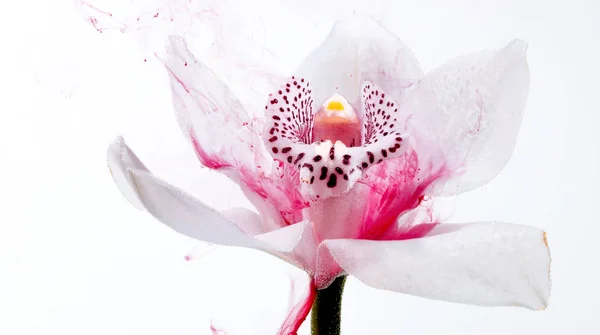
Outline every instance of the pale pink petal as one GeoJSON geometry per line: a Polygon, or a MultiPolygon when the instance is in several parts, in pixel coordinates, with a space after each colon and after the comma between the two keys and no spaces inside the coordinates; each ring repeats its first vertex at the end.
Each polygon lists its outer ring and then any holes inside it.
{"type": "Polygon", "coordinates": [[[220,213],[212,209],[178,189],[169,185],[146,171],[130,170],[134,182],[134,186],[146,208],[151,214],[177,232],[196,239],[223,245],[254,247],[259,245],[255,240],[246,235],[232,222],[223,217],[220,213]]]}
{"type": "MultiPolygon", "coordinates": [[[[254,236],[254,237],[261,245],[263,250],[311,274],[315,272],[316,256],[316,250],[319,242],[314,231],[314,225],[309,221],[302,221],[285,227],[254,236]]],[[[186,260],[193,260],[201,258],[212,252],[216,245],[213,244],[201,243],[185,256],[186,260]]],[[[231,218],[231,212],[223,214],[227,216],[228,214],[231,218]]],[[[233,216],[238,216],[239,220],[239,213],[233,216]]]]}
{"type": "Polygon", "coordinates": [[[403,212],[397,219],[395,224],[385,234],[382,239],[391,240],[400,240],[418,238],[428,235],[442,221],[434,211],[433,201],[426,196],[422,196],[420,200],[419,205],[414,209],[403,212]]]}
{"type": "Polygon", "coordinates": [[[314,102],[320,106],[329,97],[336,92],[346,98],[354,108],[359,107],[362,83],[367,80],[377,83],[392,96],[400,101],[404,98],[404,93],[412,84],[412,80],[421,78],[423,74],[412,52],[393,34],[373,19],[367,16],[359,14],[354,14],[337,22],[324,42],[309,55],[295,73],[297,77],[303,77],[313,84],[314,102]]]}
{"type": "Polygon", "coordinates": [[[263,227],[266,232],[286,226],[286,221],[284,218],[287,216],[292,216],[289,221],[293,222],[297,221],[293,213],[283,213],[282,209],[291,207],[294,205],[283,206],[279,204],[293,197],[287,197],[287,194],[270,197],[270,194],[276,194],[277,189],[277,183],[271,183],[267,180],[262,183],[275,189],[275,192],[266,192],[259,182],[253,182],[248,185],[244,182],[240,182],[240,188],[248,200],[253,204],[260,216],[263,227]]]}
{"type": "Polygon", "coordinates": [[[271,232],[255,236],[258,240],[269,246],[269,249],[274,251],[279,257],[304,270],[311,274],[315,273],[316,259],[316,251],[319,244],[313,223],[309,221],[303,221],[271,232]]]}
{"type": "Polygon", "coordinates": [[[221,171],[240,184],[244,193],[254,193],[249,198],[260,211],[266,210],[272,213],[274,207],[280,213],[275,216],[269,215],[273,220],[265,221],[266,226],[275,229],[283,226],[284,222],[296,222],[299,211],[307,205],[299,192],[299,179],[292,173],[274,163],[272,158],[266,151],[259,134],[264,125],[255,119],[250,119],[242,105],[223,81],[219,79],[213,71],[196,59],[190,52],[183,38],[171,36],[167,49],[167,59],[164,63],[170,78],[174,104],[180,125],[186,137],[190,140],[199,159],[207,167],[221,171]]]}
{"type": "Polygon", "coordinates": [[[279,164],[273,161],[269,175],[267,169],[255,174],[245,169],[237,170],[229,169],[229,174],[235,174],[234,180],[239,182],[241,189],[248,199],[256,208],[261,216],[266,230],[277,229],[301,220],[301,210],[310,204],[303,196],[300,191],[300,186],[299,171],[291,165],[279,164]]]}
{"type": "MultiPolygon", "coordinates": [[[[420,205],[418,197],[413,201],[414,193],[413,184],[399,184],[397,193],[393,192],[376,193],[371,186],[363,182],[357,182],[351,190],[342,196],[323,199],[313,204],[303,211],[304,218],[313,222],[317,242],[329,239],[383,239],[396,240],[422,237],[428,234],[437,224],[437,217],[433,216],[426,202],[420,205]],[[402,193],[403,189],[407,193],[402,193]]],[[[325,287],[343,271],[328,252],[323,252],[320,248],[312,272],[315,276],[315,285],[320,289],[325,287]]]]}
{"type": "MultiPolygon", "coordinates": [[[[166,183],[150,173],[125,143],[122,138],[118,138],[108,149],[108,164],[117,185],[126,198],[140,208],[148,211],[159,220],[174,230],[182,234],[202,241],[220,245],[249,247],[266,251],[311,273],[315,272],[315,260],[318,241],[312,224],[308,221],[294,224],[259,235],[255,238],[249,235],[237,226],[235,222],[229,220],[226,216],[232,217],[238,221],[243,217],[240,212],[229,211],[225,215],[209,207],[183,191],[166,183]]],[[[201,248],[186,256],[187,260],[197,258],[207,249],[201,248]]],[[[255,215],[250,215],[245,218],[257,219],[255,215]]]]}
{"type": "Polygon", "coordinates": [[[170,78],[174,105],[178,120],[181,127],[188,139],[195,140],[199,157],[204,165],[212,168],[235,167],[244,167],[253,171],[264,165],[268,166],[268,157],[262,149],[260,139],[253,127],[250,119],[243,106],[226,84],[221,81],[213,71],[196,59],[190,52],[184,39],[178,36],[171,36],[167,45],[167,58],[164,63],[170,78]]]}
{"type": "MultiPolygon", "coordinates": [[[[415,235],[416,231],[411,229],[415,224],[428,223],[435,223],[435,221],[429,222],[418,222],[412,221],[403,227],[398,225],[398,218],[416,209],[428,195],[427,190],[431,184],[439,178],[439,173],[431,169],[421,158],[414,149],[409,149],[405,155],[391,160],[387,160],[367,170],[360,183],[367,185],[371,191],[365,199],[366,207],[365,216],[359,234],[359,239],[394,240],[407,238],[406,229],[410,229],[412,238],[423,236],[427,234],[427,230],[418,230],[420,236],[415,235]]],[[[428,226],[420,226],[424,228],[428,226]]]]}
{"type": "Polygon", "coordinates": [[[149,172],[125,143],[122,138],[118,138],[108,149],[108,164],[117,185],[121,191],[130,201],[135,202],[149,212],[159,220],[174,230],[184,235],[200,240],[217,244],[257,248],[261,246],[260,242],[245,234],[232,222],[225,218],[222,214],[199,201],[183,191],[166,183],[149,172]]]}
{"type": "Polygon", "coordinates": [[[549,275],[550,255],[544,232],[536,228],[508,223],[489,222],[458,225],[440,225],[428,237],[399,241],[341,240],[330,240],[322,242],[339,265],[351,275],[368,285],[377,288],[435,299],[461,303],[490,306],[521,306],[533,309],[541,309],[547,307],[550,291],[550,279],[549,275]]]}
{"type": "Polygon", "coordinates": [[[520,126],[529,87],[529,71],[525,54],[526,45],[523,41],[517,40],[499,50],[486,51],[457,58],[426,76],[401,108],[412,116],[411,133],[419,143],[415,144],[422,160],[428,154],[431,162],[440,170],[444,170],[447,178],[436,184],[435,193],[446,194],[454,194],[470,190],[480,186],[495,177],[503,168],[511,156],[520,126]]]}
{"type": "MultiPolygon", "coordinates": [[[[319,290],[326,288],[338,277],[345,274],[344,270],[333,257],[326,244],[323,241],[319,246],[317,250],[316,267],[317,271],[314,276],[315,287],[319,290]]],[[[341,241],[339,240],[327,240],[330,241],[341,241]]]]}
{"type": "Polygon", "coordinates": [[[304,218],[314,223],[316,235],[319,241],[327,239],[356,238],[360,238],[362,225],[365,219],[368,215],[368,199],[371,189],[366,185],[359,182],[354,185],[348,192],[341,196],[322,199],[314,203],[309,207],[303,210],[303,214],[304,218]]]}
{"type": "Polygon", "coordinates": [[[243,231],[247,234],[252,236],[260,234],[267,232],[259,215],[253,211],[246,208],[236,207],[237,208],[232,208],[222,211],[223,216],[233,222],[243,231]]]}

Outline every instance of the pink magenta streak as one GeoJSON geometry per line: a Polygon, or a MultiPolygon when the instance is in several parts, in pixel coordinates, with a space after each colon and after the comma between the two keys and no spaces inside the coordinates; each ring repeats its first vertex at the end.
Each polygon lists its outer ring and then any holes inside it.
{"type": "Polygon", "coordinates": [[[256,174],[243,167],[236,167],[229,163],[219,159],[218,156],[211,155],[203,150],[192,129],[188,129],[189,135],[198,158],[203,165],[211,169],[218,170],[225,168],[235,168],[241,182],[245,185],[252,191],[263,199],[272,203],[276,208],[280,209],[280,214],[287,224],[291,224],[296,222],[301,210],[311,205],[302,198],[296,187],[292,185],[290,180],[298,180],[296,170],[290,171],[283,170],[281,178],[271,179],[256,174]],[[286,173],[291,173],[291,175],[286,175],[286,173]]]}
{"type": "Polygon", "coordinates": [[[213,323],[211,320],[211,322],[210,329],[213,335],[227,335],[227,334],[224,330],[216,328],[213,323]]]}
{"type": "MultiPolygon", "coordinates": [[[[186,85],[163,60],[159,57],[157,53],[155,52],[154,54],[157,59],[164,65],[167,70],[171,75],[182,87],[188,94],[190,94],[190,90],[189,89],[186,85]]],[[[185,64],[186,64],[187,67],[187,61],[185,64]]]]}
{"type": "Polygon", "coordinates": [[[475,127],[476,128],[468,133],[473,134],[480,131],[481,130],[481,126],[482,118],[484,111],[483,100],[481,94],[479,90],[476,90],[476,105],[479,109],[479,114],[478,112],[477,121],[475,127]]]}
{"type": "Polygon", "coordinates": [[[278,208],[281,216],[287,224],[292,224],[297,222],[300,215],[301,210],[309,206],[311,204],[304,200],[302,196],[298,191],[298,187],[290,181],[298,181],[297,170],[291,171],[277,171],[282,174],[279,178],[275,177],[272,179],[252,173],[248,169],[240,168],[238,172],[243,183],[255,193],[278,208]]]}
{"type": "Polygon", "coordinates": [[[89,21],[94,28],[95,29],[99,32],[102,33],[102,28],[99,28],[98,25],[98,21],[97,19],[93,17],[89,17],[89,21]]]}
{"type": "MultiPolygon", "coordinates": [[[[192,128],[188,130],[195,150],[198,157],[202,164],[208,168],[217,170],[225,168],[233,168],[240,179],[249,189],[265,200],[271,203],[280,210],[281,215],[288,224],[295,223],[301,210],[309,205],[303,198],[299,191],[299,187],[291,182],[299,184],[298,171],[292,168],[284,167],[282,171],[278,171],[281,175],[278,181],[261,175],[251,167],[241,166],[233,162],[229,162],[203,150],[203,146],[199,141],[192,128]]],[[[209,107],[213,112],[217,113],[221,112],[216,104],[208,97],[198,90],[194,90],[192,95],[192,88],[187,85],[175,72],[170,66],[155,53],[156,58],[160,61],[167,70],[171,76],[189,95],[199,106],[211,105],[209,107]],[[204,101],[198,101],[200,97],[204,101]]],[[[185,66],[187,66],[187,61],[183,60],[185,66]]],[[[248,124],[245,120],[242,125],[248,124]]],[[[249,150],[254,150],[251,146],[249,150]]]]}
{"type": "Polygon", "coordinates": [[[419,185],[413,193],[407,197],[405,196],[398,196],[399,193],[404,191],[395,187],[394,190],[383,197],[384,204],[378,206],[379,210],[378,213],[371,222],[367,221],[364,226],[364,234],[365,238],[374,239],[388,239],[386,235],[389,232],[396,222],[397,217],[403,213],[416,208],[420,203],[419,199],[428,185],[419,185]]]}
{"type": "Polygon", "coordinates": [[[399,229],[395,226],[398,216],[415,208],[420,204],[428,187],[436,180],[443,176],[443,169],[428,173],[426,179],[422,180],[418,177],[420,173],[418,158],[414,151],[406,155],[403,161],[393,162],[373,169],[373,175],[366,182],[373,186],[368,200],[370,204],[366,207],[367,215],[362,227],[360,237],[367,239],[392,240],[421,237],[435,227],[435,225],[422,225],[418,223],[410,229],[399,229]],[[394,168],[393,164],[403,164],[400,171],[393,171],[389,173],[385,171],[386,167],[394,168]],[[385,180],[388,187],[382,190],[378,187],[378,180],[385,180]]]}
{"type": "MultiPolygon", "coordinates": [[[[168,3],[161,8],[145,10],[141,8],[128,8],[133,11],[138,10],[138,13],[122,13],[115,15],[105,10],[102,10],[87,1],[78,0],[80,7],[87,7],[92,10],[92,11],[111,18],[110,20],[102,20],[101,27],[98,26],[99,22],[95,17],[91,16],[88,19],[95,29],[101,33],[105,30],[117,30],[123,33],[129,32],[151,24],[148,19],[157,19],[160,13],[166,10],[167,11],[173,13],[177,13],[177,12],[172,3],[174,1],[165,1],[168,3]],[[114,17],[121,17],[126,19],[132,16],[129,14],[137,14],[135,21],[131,21],[115,20],[114,17]]],[[[169,21],[174,23],[174,18],[170,16],[169,21]]],[[[160,18],[169,16],[162,14],[160,18]]],[[[178,2],[185,2],[182,0],[178,2]]]]}
{"type": "Polygon", "coordinates": [[[222,168],[231,167],[231,165],[226,162],[219,160],[208,154],[202,149],[195,136],[193,130],[189,130],[190,137],[196,153],[199,159],[203,165],[211,169],[217,170],[222,168]]]}
{"type": "Polygon", "coordinates": [[[89,3],[85,1],[80,1],[81,6],[86,6],[94,10],[99,13],[109,16],[113,16],[114,15],[106,11],[104,11],[89,3]]]}
{"type": "MultiPolygon", "coordinates": [[[[182,79],[177,76],[173,70],[169,67],[165,61],[160,58],[156,52],[154,54],[157,59],[161,62],[170,74],[181,86],[190,96],[198,105],[202,106],[204,104],[201,104],[197,97],[191,94],[191,89],[186,85],[182,79]]],[[[213,112],[219,113],[220,111],[217,105],[208,97],[201,92],[195,89],[194,93],[202,97],[206,103],[210,104],[213,112]]],[[[184,59],[184,66],[187,67],[189,63],[184,59]]]]}
{"type": "Polygon", "coordinates": [[[383,240],[404,240],[424,237],[430,233],[439,223],[420,223],[422,224],[417,224],[404,230],[399,230],[396,232],[389,231],[384,237],[383,240]]]}
{"type": "MultiPolygon", "coordinates": [[[[316,291],[313,279],[308,285],[308,293],[307,291],[304,299],[294,306],[290,308],[290,310],[284,322],[278,331],[277,335],[296,335],[299,328],[306,318],[311,309],[316,296],[316,291]]],[[[295,285],[292,279],[291,288],[291,293],[290,300],[293,300],[294,288],[295,285]]]]}

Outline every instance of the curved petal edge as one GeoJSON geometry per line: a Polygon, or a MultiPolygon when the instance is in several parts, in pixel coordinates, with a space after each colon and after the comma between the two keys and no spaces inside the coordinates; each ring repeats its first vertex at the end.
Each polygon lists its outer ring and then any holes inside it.
{"type": "Polygon", "coordinates": [[[117,139],[108,149],[108,164],[117,185],[126,198],[137,207],[146,210],[160,221],[179,233],[199,240],[217,244],[255,248],[259,248],[263,245],[252,237],[245,234],[232,222],[227,219],[224,215],[209,207],[185,192],[169,184],[153,175],[141,162],[121,137],[117,139]]]}
{"type": "Polygon", "coordinates": [[[506,223],[488,222],[457,225],[441,225],[432,231],[430,236],[418,239],[394,241],[342,240],[329,240],[323,242],[337,263],[346,271],[364,283],[372,287],[445,301],[485,306],[520,306],[536,310],[546,308],[550,294],[550,266],[551,260],[545,232],[539,229],[527,226],[506,223]]]}

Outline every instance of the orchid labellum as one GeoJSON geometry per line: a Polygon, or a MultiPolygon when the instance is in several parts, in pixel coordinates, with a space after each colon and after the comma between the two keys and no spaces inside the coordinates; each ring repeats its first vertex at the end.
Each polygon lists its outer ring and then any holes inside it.
{"type": "Polygon", "coordinates": [[[354,15],[337,22],[326,39],[289,78],[283,80],[262,95],[263,111],[250,111],[262,117],[249,117],[249,104],[241,102],[218,76],[190,53],[183,37],[170,37],[164,64],[170,77],[174,106],[181,128],[202,164],[233,179],[256,208],[256,212],[237,208],[220,212],[153,175],[119,137],[109,149],[109,165],[118,186],[130,201],[176,231],[199,240],[216,244],[260,249],[305,270],[312,279],[304,300],[294,307],[279,334],[294,334],[312,308],[314,334],[336,334],[339,330],[339,302],[346,274],[372,287],[446,301],[489,306],[519,305],[532,309],[544,309],[548,303],[550,287],[549,271],[550,257],[544,231],[528,226],[496,222],[442,224],[431,213],[432,198],[469,191],[493,179],[508,161],[514,147],[528,92],[529,78],[525,43],[517,40],[500,49],[464,55],[424,75],[411,52],[394,35],[370,18],[354,15]]]}

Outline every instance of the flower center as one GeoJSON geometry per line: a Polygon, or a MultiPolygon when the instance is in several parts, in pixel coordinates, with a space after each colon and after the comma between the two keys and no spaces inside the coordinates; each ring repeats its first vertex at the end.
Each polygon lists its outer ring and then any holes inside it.
{"type": "Polygon", "coordinates": [[[361,131],[360,123],[353,109],[347,101],[347,100],[338,94],[335,94],[326,101],[315,115],[313,135],[314,141],[322,141],[329,140],[333,142],[340,141],[348,147],[360,146],[361,140],[361,131]]]}

